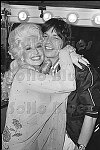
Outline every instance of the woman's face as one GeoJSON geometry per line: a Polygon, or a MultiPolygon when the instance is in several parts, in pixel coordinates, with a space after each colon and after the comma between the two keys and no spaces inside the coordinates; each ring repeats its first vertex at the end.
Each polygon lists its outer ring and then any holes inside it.
{"type": "Polygon", "coordinates": [[[46,32],[45,32],[43,36],[44,38],[44,43],[43,41],[44,48],[44,52],[46,57],[51,58],[56,58],[58,55],[59,51],[61,48],[63,43],[61,39],[57,34],[55,31],[55,29],[54,31],[52,27],[51,29],[50,29],[46,32]]]}
{"type": "Polygon", "coordinates": [[[43,47],[41,39],[40,41],[40,36],[38,34],[34,34],[32,35],[27,35],[27,37],[24,37],[21,42],[21,45],[23,49],[23,58],[25,63],[30,65],[35,66],[39,65],[43,62],[44,58],[43,47]]]}

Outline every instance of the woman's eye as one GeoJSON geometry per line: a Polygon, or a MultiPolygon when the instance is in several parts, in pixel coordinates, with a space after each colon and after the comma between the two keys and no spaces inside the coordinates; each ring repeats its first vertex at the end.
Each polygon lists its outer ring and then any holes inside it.
{"type": "Polygon", "coordinates": [[[41,48],[43,46],[39,45],[38,44],[37,48],[41,48]]]}
{"type": "Polygon", "coordinates": [[[43,38],[47,38],[48,37],[45,33],[45,35],[43,35],[43,38]]]}
{"type": "Polygon", "coordinates": [[[37,48],[41,48],[43,46],[40,44],[35,47],[37,48]]]}
{"type": "Polygon", "coordinates": [[[26,47],[26,50],[31,50],[31,47],[26,47]]]}

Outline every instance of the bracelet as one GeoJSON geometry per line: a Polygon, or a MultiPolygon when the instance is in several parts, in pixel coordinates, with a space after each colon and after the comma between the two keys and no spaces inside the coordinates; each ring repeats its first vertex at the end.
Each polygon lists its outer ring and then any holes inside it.
{"type": "Polygon", "coordinates": [[[72,52],[76,52],[76,49],[74,48],[70,50],[69,53],[70,55],[72,52]]]}
{"type": "Polygon", "coordinates": [[[85,150],[86,146],[82,145],[84,144],[77,144],[79,143],[76,144],[79,150],[85,150]]]}
{"type": "Polygon", "coordinates": [[[66,48],[70,49],[69,50],[69,54],[73,53],[71,52],[76,52],[76,48],[72,47],[74,46],[69,45],[68,44],[66,48]]]}

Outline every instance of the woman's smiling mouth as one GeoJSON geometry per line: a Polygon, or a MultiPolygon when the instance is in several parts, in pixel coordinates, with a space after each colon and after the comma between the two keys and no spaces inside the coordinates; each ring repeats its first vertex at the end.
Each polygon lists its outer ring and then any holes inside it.
{"type": "Polygon", "coordinates": [[[30,58],[34,61],[36,61],[41,59],[41,56],[35,56],[30,58]]]}

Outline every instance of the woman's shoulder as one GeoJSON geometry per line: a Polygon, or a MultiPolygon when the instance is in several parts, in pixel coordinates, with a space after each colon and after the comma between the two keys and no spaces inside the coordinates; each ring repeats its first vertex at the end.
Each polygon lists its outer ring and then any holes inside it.
{"type": "MultiPolygon", "coordinates": [[[[41,76],[41,74],[43,75],[42,73],[40,73],[37,71],[34,68],[32,69],[32,68],[20,68],[16,74],[15,77],[16,79],[15,80],[22,82],[22,81],[34,81],[36,78],[39,78],[41,76]]],[[[45,76],[45,75],[44,76],[45,76]]]]}
{"type": "Polygon", "coordinates": [[[15,80],[20,81],[20,82],[27,79],[31,77],[33,73],[34,75],[35,71],[35,70],[30,69],[26,68],[20,68],[17,72],[15,76],[15,80]]]}
{"type": "Polygon", "coordinates": [[[35,73],[36,72],[35,69],[27,68],[20,68],[17,72],[16,74],[22,74],[26,75],[30,73],[31,75],[31,73],[35,73]]]}

